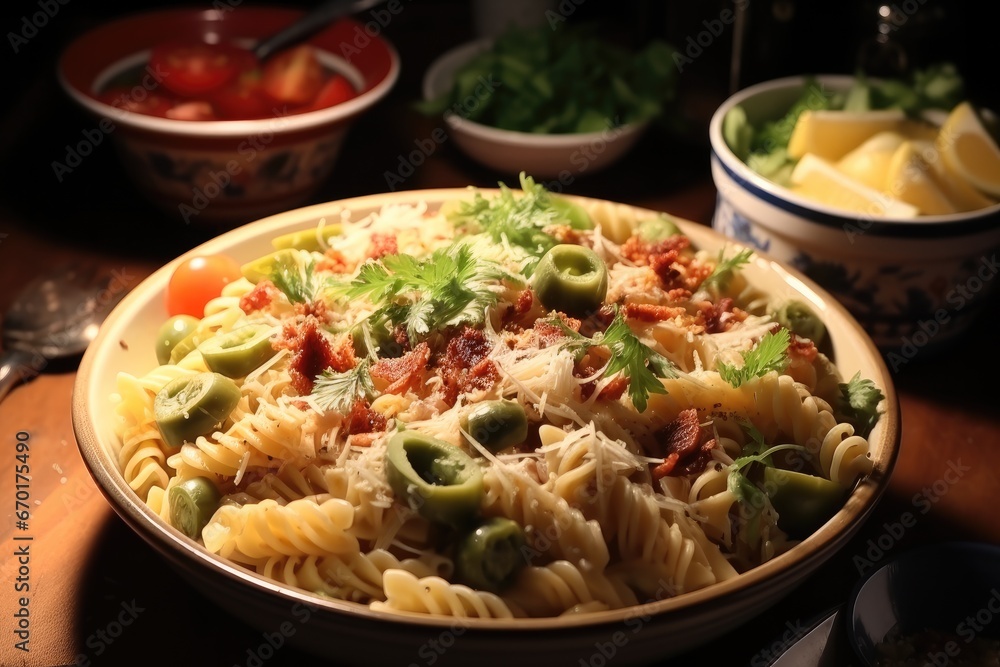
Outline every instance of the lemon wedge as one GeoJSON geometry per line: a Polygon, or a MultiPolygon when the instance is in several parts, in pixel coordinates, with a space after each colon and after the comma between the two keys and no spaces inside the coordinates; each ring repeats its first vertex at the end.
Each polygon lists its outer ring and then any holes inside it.
{"type": "Polygon", "coordinates": [[[863,184],[842,173],[833,163],[811,153],[806,153],[797,163],[791,175],[791,190],[809,199],[851,212],[884,217],[912,217],[918,215],[919,211],[916,207],[863,184]]]}
{"type": "Polygon", "coordinates": [[[899,131],[907,121],[903,110],[892,109],[862,112],[851,112],[831,110],[806,110],[800,114],[793,129],[787,149],[789,155],[794,158],[800,158],[808,153],[829,161],[835,162],[876,134],[886,131],[899,131]]]}
{"type": "Polygon", "coordinates": [[[880,191],[884,189],[886,184],[886,177],[893,155],[899,147],[907,139],[901,134],[894,131],[884,131],[876,134],[848,153],[836,163],[837,168],[844,174],[865,185],[880,191]]]}
{"type": "Polygon", "coordinates": [[[918,148],[918,143],[911,141],[904,141],[893,154],[886,175],[886,180],[883,192],[918,208],[921,214],[932,215],[954,214],[958,209],[949,199],[933,175],[933,169],[918,148]]]}
{"type": "Polygon", "coordinates": [[[933,141],[921,140],[914,142],[914,147],[929,167],[929,173],[943,193],[959,212],[971,211],[995,205],[997,200],[986,196],[974,187],[962,176],[949,169],[933,141]]]}
{"type": "Polygon", "coordinates": [[[937,138],[936,144],[942,155],[947,168],[965,179],[984,194],[993,197],[1000,197],[1000,148],[983,125],[975,110],[969,102],[962,102],[953,109],[942,126],[937,138]]]}

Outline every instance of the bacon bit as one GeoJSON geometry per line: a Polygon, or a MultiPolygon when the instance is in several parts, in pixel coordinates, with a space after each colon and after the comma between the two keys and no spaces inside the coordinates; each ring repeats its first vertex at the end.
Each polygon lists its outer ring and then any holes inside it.
{"type": "Polygon", "coordinates": [[[681,302],[689,301],[692,295],[691,290],[686,288],[674,288],[667,291],[667,299],[672,302],[678,301],[681,302]]]}
{"type": "Polygon", "coordinates": [[[340,274],[351,273],[355,267],[340,251],[331,248],[324,251],[324,257],[317,262],[315,269],[318,272],[327,272],[340,274]]]}
{"type": "Polygon", "coordinates": [[[703,471],[711,457],[711,450],[717,445],[713,437],[706,440],[701,427],[696,409],[690,408],[680,412],[677,417],[657,433],[657,439],[663,446],[664,462],[654,467],[652,473],[655,480],[670,475],[687,475],[703,471]]]}
{"type": "Polygon", "coordinates": [[[704,326],[706,333],[718,333],[728,331],[733,325],[746,319],[746,312],[734,307],[733,301],[730,297],[725,297],[715,304],[706,301],[697,304],[699,311],[695,321],[704,326]]]}
{"type": "Polygon", "coordinates": [[[686,312],[684,308],[680,307],[672,307],[655,304],[639,303],[626,303],[623,310],[626,318],[630,319],[634,319],[646,322],[657,322],[671,320],[686,312]]]}
{"type": "Polygon", "coordinates": [[[385,381],[388,385],[382,393],[395,394],[403,394],[407,391],[418,387],[430,359],[430,346],[423,341],[415,348],[401,357],[397,358],[381,358],[371,367],[370,374],[373,379],[385,381]]]}
{"type": "Polygon", "coordinates": [[[673,253],[675,260],[679,253],[690,246],[690,240],[682,235],[676,235],[655,243],[644,241],[637,235],[632,235],[621,248],[622,255],[637,265],[644,266],[651,265],[653,257],[673,253]]]}
{"type": "Polygon", "coordinates": [[[545,227],[544,231],[548,234],[556,239],[559,243],[568,244],[580,245],[581,236],[579,231],[568,225],[550,225],[545,227]]]}
{"type": "MultiPolygon", "coordinates": [[[[538,318],[534,323],[533,329],[539,340],[539,347],[543,348],[548,347],[559,342],[566,337],[562,328],[552,323],[547,319],[538,318]]],[[[558,316],[566,327],[579,333],[582,322],[577,319],[569,317],[562,313],[558,313],[558,316]]]]}
{"type": "Polygon", "coordinates": [[[386,418],[379,413],[371,409],[367,401],[363,399],[358,399],[354,403],[348,416],[345,422],[345,433],[348,435],[367,433],[380,432],[386,430],[387,422],[386,418]]]}
{"type": "Polygon", "coordinates": [[[317,300],[309,303],[296,303],[293,307],[296,314],[303,316],[313,316],[322,322],[329,323],[333,318],[334,314],[329,308],[325,302],[321,300],[317,300]]]}
{"type": "Polygon", "coordinates": [[[266,308],[272,300],[278,297],[281,293],[271,280],[264,278],[259,281],[251,291],[242,296],[239,303],[239,307],[247,314],[266,308]]]}
{"type": "Polygon", "coordinates": [[[530,289],[526,289],[519,293],[519,294],[513,308],[513,313],[518,316],[523,315],[529,311],[533,305],[534,299],[533,293],[530,289]]]}
{"type": "Polygon", "coordinates": [[[810,364],[814,362],[818,354],[818,349],[813,341],[793,334],[790,338],[790,343],[788,349],[788,354],[791,360],[795,360],[800,359],[810,364]]]}
{"type": "Polygon", "coordinates": [[[378,259],[386,255],[398,254],[398,244],[397,237],[393,234],[374,232],[371,236],[371,244],[368,251],[368,257],[374,259],[378,259]]]}
{"type": "Polygon", "coordinates": [[[449,405],[453,405],[460,394],[476,389],[490,389],[499,377],[499,372],[492,360],[486,359],[492,348],[483,331],[465,326],[460,333],[449,341],[445,352],[438,360],[437,372],[444,382],[444,399],[449,405]]]}
{"type": "Polygon", "coordinates": [[[629,385],[629,379],[623,375],[618,375],[603,387],[597,399],[618,400],[624,393],[629,385]]]}
{"type": "Polygon", "coordinates": [[[292,387],[301,395],[307,395],[311,393],[316,376],[329,368],[341,373],[352,368],[356,365],[353,349],[349,336],[345,336],[334,348],[322,330],[316,317],[309,315],[298,325],[293,322],[286,322],[275,347],[292,350],[292,357],[289,363],[289,369],[292,387]]]}

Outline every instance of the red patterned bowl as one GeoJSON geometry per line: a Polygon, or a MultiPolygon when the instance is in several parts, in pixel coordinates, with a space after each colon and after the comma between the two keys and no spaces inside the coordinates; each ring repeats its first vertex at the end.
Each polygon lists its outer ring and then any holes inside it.
{"type": "MultiPolygon", "coordinates": [[[[308,41],[319,50],[324,66],[345,75],[360,92],[355,98],[328,108],[287,115],[279,108],[272,117],[254,120],[187,121],[140,114],[101,101],[98,94],[119,73],[147,62],[151,46],[166,40],[236,41],[250,44],[283,28],[302,15],[298,10],[273,7],[243,7],[232,9],[172,9],[141,13],[110,22],[78,37],[64,51],[59,62],[59,79],[66,92],[95,117],[93,126],[85,129],[67,158],[82,161],[109,134],[135,184],[156,204],[185,223],[238,224],[298,206],[314,194],[330,173],[351,123],[390,92],[399,74],[399,57],[393,46],[380,37],[367,35],[360,24],[348,19],[337,21],[308,41]]],[[[128,94],[137,103],[157,88],[161,77],[150,67],[128,94]]]]}

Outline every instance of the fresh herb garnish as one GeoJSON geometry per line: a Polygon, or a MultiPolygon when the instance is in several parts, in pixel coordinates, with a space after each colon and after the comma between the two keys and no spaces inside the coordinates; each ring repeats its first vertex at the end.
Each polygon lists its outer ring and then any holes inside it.
{"type": "Polygon", "coordinates": [[[611,356],[603,372],[606,377],[621,372],[629,381],[628,392],[630,400],[639,412],[645,411],[649,394],[667,392],[659,378],[677,378],[677,368],[672,362],[641,342],[631,329],[621,313],[617,311],[613,320],[605,332],[598,332],[592,338],[588,338],[566,326],[561,319],[555,318],[549,322],[562,328],[569,340],[563,344],[563,349],[571,350],[579,359],[590,347],[603,346],[609,349],[611,356]]]}
{"type": "Polygon", "coordinates": [[[840,393],[837,397],[835,409],[841,418],[854,426],[858,434],[867,438],[880,416],[877,408],[880,402],[885,398],[881,391],[870,379],[862,378],[859,370],[848,383],[839,383],[840,393]]]}
{"type": "Polygon", "coordinates": [[[781,444],[758,451],[759,447],[751,446],[752,453],[738,457],[728,467],[727,488],[740,503],[748,503],[754,507],[762,507],[764,492],[749,479],[744,469],[754,463],[759,463],[767,466],[771,466],[771,456],[779,451],[788,450],[805,451],[804,446],[791,444],[781,444]]]}
{"type": "Polygon", "coordinates": [[[290,303],[310,303],[314,301],[320,290],[320,286],[315,279],[315,262],[311,259],[303,263],[299,255],[295,254],[293,259],[289,258],[288,261],[277,261],[269,277],[273,284],[286,295],[290,303]]]}
{"type": "Polygon", "coordinates": [[[341,373],[328,368],[315,378],[312,394],[318,407],[325,411],[332,410],[345,414],[351,409],[357,400],[362,399],[370,401],[376,396],[376,391],[369,372],[370,358],[366,357],[359,361],[355,367],[341,373]]]}
{"type": "Polygon", "coordinates": [[[734,387],[738,387],[750,380],[764,375],[771,371],[782,372],[789,362],[787,351],[790,341],[788,329],[781,328],[775,333],[769,332],[764,335],[753,349],[742,352],[743,364],[740,368],[723,362],[719,364],[718,371],[722,379],[734,387]]]}
{"type": "Polygon", "coordinates": [[[753,254],[752,250],[748,248],[741,251],[735,256],[728,258],[724,258],[724,249],[720,251],[716,266],[711,274],[703,281],[702,286],[715,285],[720,288],[724,288],[736,269],[749,262],[753,254]]]}
{"type": "Polygon", "coordinates": [[[403,254],[386,255],[379,261],[370,261],[361,267],[357,276],[351,282],[336,288],[347,299],[369,298],[378,308],[371,317],[375,320],[386,320],[393,325],[404,325],[411,342],[423,341],[432,332],[451,326],[480,324],[484,321],[486,309],[498,302],[497,287],[504,280],[520,284],[521,280],[508,272],[495,262],[476,256],[469,246],[458,243],[437,250],[424,260],[403,254]]]}

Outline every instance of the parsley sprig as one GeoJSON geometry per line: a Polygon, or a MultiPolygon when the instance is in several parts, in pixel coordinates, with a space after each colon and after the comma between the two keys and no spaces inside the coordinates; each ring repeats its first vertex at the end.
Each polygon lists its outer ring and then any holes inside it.
{"type": "Polygon", "coordinates": [[[346,414],[358,399],[372,400],[377,394],[369,370],[371,360],[367,357],[359,361],[355,367],[343,372],[338,372],[328,368],[315,379],[312,394],[318,407],[325,411],[330,410],[346,414]]]}
{"type": "Polygon", "coordinates": [[[702,283],[702,287],[708,287],[714,285],[720,289],[724,289],[736,270],[743,265],[749,262],[753,254],[752,249],[745,249],[734,256],[729,258],[724,257],[724,249],[720,250],[718,259],[715,267],[713,271],[702,283]]]}
{"type": "Polygon", "coordinates": [[[882,392],[870,379],[862,378],[859,370],[848,383],[839,383],[840,393],[837,397],[835,409],[839,417],[851,424],[855,427],[857,433],[863,437],[868,437],[880,417],[878,405],[885,398],[882,392]]]}
{"type": "Polygon", "coordinates": [[[629,379],[628,393],[631,401],[640,413],[646,410],[649,394],[667,392],[659,378],[677,378],[677,368],[671,361],[640,341],[618,310],[606,331],[596,333],[590,339],[571,329],[558,317],[549,322],[561,328],[569,340],[562,345],[563,349],[571,350],[579,359],[593,346],[604,346],[610,351],[611,356],[603,371],[604,377],[620,373],[629,379]]]}
{"type": "Polygon", "coordinates": [[[476,191],[472,200],[461,204],[456,212],[450,216],[460,234],[486,234],[495,243],[505,242],[522,249],[530,256],[536,258],[526,269],[525,275],[530,275],[535,263],[545,252],[558,243],[557,239],[543,230],[562,216],[554,206],[549,192],[540,184],[536,184],[532,178],[522,173],[520,179],[522,194],[517,194],[503,183],[499,184],[500,193],[496,196],[488,198],[476,191]]]}
{"type": "Polygon", "coordinates": [[[501,280],[523,285],[522,280],[507,271],[495,262],[476,256],[469,246],[458,243],[437,250],[424,260],[405,254],[386,255],[378,261],[370,261],[360,267],[358,275],[349,283],[334,289],[348,299],[369,298],[378,308],[370,318],[374,322],[386,321],[394,326],[404,325],[411,342],[423,341],[433,332],[450,326],[479,324],[484,321],[486,309],[496,304],[501,280]]]}
{"type": "Polygon", "coordinates": [[[751,379],[763,376],[772,371],[782,372],[789,363],[787,351],[790,343],[789,331],[781,327],[777,332],[768,332],[760,339],[754,348],[742,353],[743,365],[739,367],[720,361],[718,371],[722,379],[734,387],[738,387],[751,379]]]}

